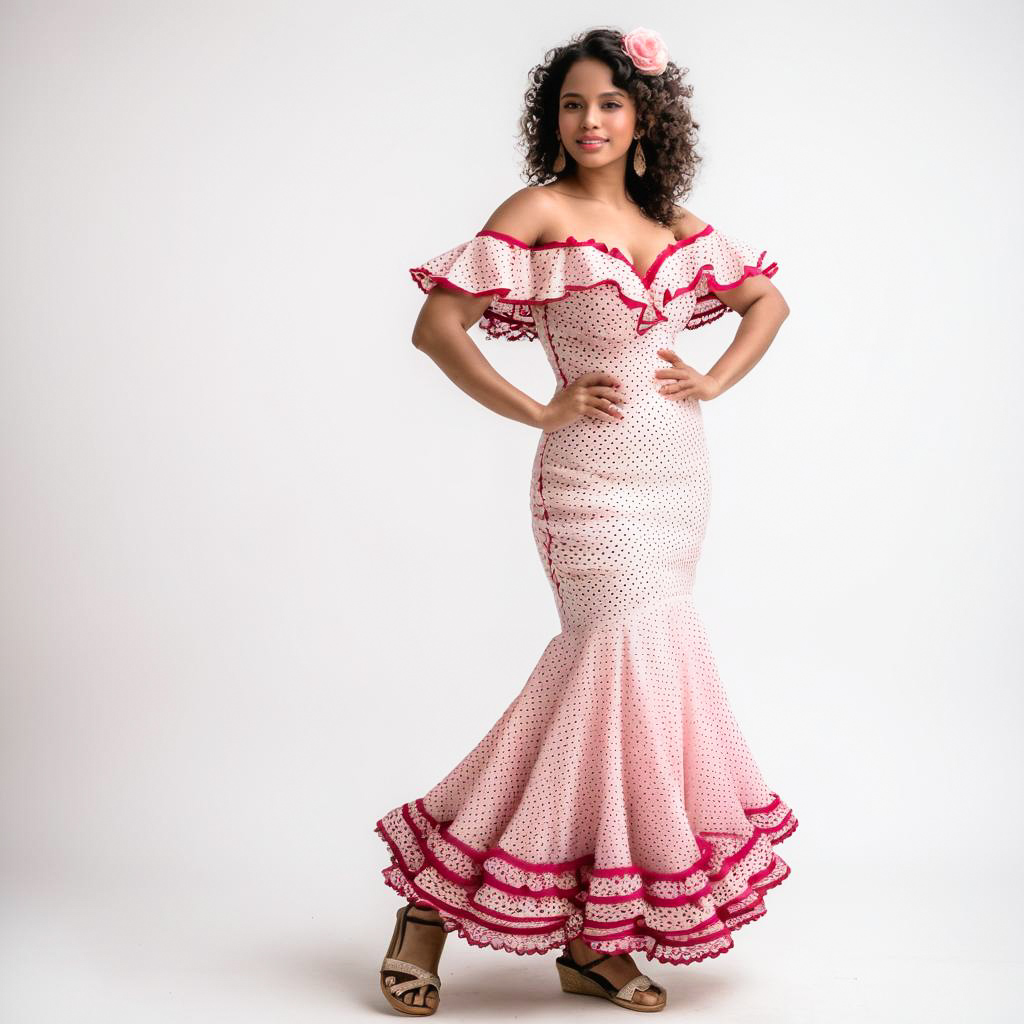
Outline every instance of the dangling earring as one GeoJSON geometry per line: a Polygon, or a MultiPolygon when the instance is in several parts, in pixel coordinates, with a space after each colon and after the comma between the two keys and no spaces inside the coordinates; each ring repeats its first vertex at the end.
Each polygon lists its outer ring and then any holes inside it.
{"type": "Polygon", "coordinates": [[[646,168],[646,161],[639,135],[633,137],[638,140],[634,153],[633,166],[636,174],[641,177],[645,174],[646,168]]]}
{"type": "Polygon", "coordinates": [[[554,172],[559,173],[565,169],[566,165],[566,155],[561,140],[559,140],[559,150],[555,160],[552,166],[554,172]]]}

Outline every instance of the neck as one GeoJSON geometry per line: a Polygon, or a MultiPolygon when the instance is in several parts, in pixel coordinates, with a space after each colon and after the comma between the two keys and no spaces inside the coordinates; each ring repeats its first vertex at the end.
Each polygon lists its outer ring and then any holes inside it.
{"type": "Polygon", "coordinates": [[[571,179],[565,179],[562,184],[579,198],[613,208],[620,209],[634,204],[625,187],[625,163],[624,158],[598,168],[589,168],[577,166],[571,179]]]}

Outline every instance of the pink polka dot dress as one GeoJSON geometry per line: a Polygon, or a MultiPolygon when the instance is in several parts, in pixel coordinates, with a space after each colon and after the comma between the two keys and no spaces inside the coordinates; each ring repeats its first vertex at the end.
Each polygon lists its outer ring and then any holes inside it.
{"type": "Polygon", "coordinates": [[[669,245],[643,273],[617,249],[592,239],[530,245],[490,229],[409,271],[424,293],[437,286],[494,298],[478,324],[491,338],[537,340],[562,387],[587,371],[604,370],[621,381],[623,420],[583,418],[540,436],[533,465],[530,499],[533,534],[563,629],[549,641],[521,691],[479,742],[441,781],[384,814],[374,825],[390,856],[383,880],[403,898],[437,909],[446,927],[474,945],[523,954],[560,950],[575,936],[603,953],[638,953],[667,964],[692,964],[731,950],[734,930],[765,915],[764,895],[790,874],[776,847],[798,827],[793,811],[765,783],[732,712],[691,593],[708,515],[710,483],[700,400],[662,396],[655,370],[670,365],[656,353],[682,332],[713,321],[730,310],[714,295],[756,274],[774,275],[778,264],[765,262],[764,253],[708,227],[669,245]]]}

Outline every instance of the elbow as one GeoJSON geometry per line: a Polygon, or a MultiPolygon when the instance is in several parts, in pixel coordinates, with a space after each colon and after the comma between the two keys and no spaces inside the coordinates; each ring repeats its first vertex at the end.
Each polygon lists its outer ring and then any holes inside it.
{"type": "Polygon", "coordinates": [[[419,350],[423,350],[429,346],[430,332],[428,323],[421,317],[414,326],[411,336],[412,345],[419,350]]]}
{"type": "Polygon", "coordinates": [[[788,304],[781,294],[776,294],[772,297],[775,311],[780,323],[786,319],[790,313],[790,308],[788,304]]]}
{"type": "Polygon", "coordinates": [[[413,331],[411,339],[413,347],[420,351],[429,352],[433,346],[433,341],[437,334],[423,327],[419,327],[413,331]]]}

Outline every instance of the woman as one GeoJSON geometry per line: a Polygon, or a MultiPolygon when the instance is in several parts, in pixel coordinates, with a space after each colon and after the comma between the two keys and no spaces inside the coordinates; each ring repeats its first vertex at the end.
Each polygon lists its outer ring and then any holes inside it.
{"type": "Polygon", "coordinates": [[[495,412],[540,429],[531,485],[533,532],[562,623],[517,698],[479,743],[434,789],[387,812],[374,827],[392,855],[384,881],[405,898],[381,970],[381,989],[394,1008],[409,1014],[433,1014],[439,999],[438,963],[446,934],[453,929],[470,943],[527,955],[563,947],[556,963],[563,991],[601,996],[630,1009],[656,1011],[666,1006],[665,990],[636,968],[631,951],[668,964],[690,964],[732,949],[731,931],[765,914],[763,895],[790,872],[773,848],[797,828],[793,812],[764,782],[732,715],[691,593],[706,522],[710,484],[700,402],[719,397],[757,364],[789,312],[762,252],[723,235],[673,200],[689,191],[697,161],[687,87],[656,33],[600,29],[555,50],[534,71],[522,123],[533,184],[508,198],[473,238],[409,271],[426,295],[413,339],[461,389],[495,412]],[[493,338],[538,340],[556,375],[557,393],[544,405],[497,375],[465,332],[476,321],[493,338]],[[670,346],[677,333],[715,320],[730,308],[743,315],[735,341],[706,375],[685,364],[670,346]]]}

